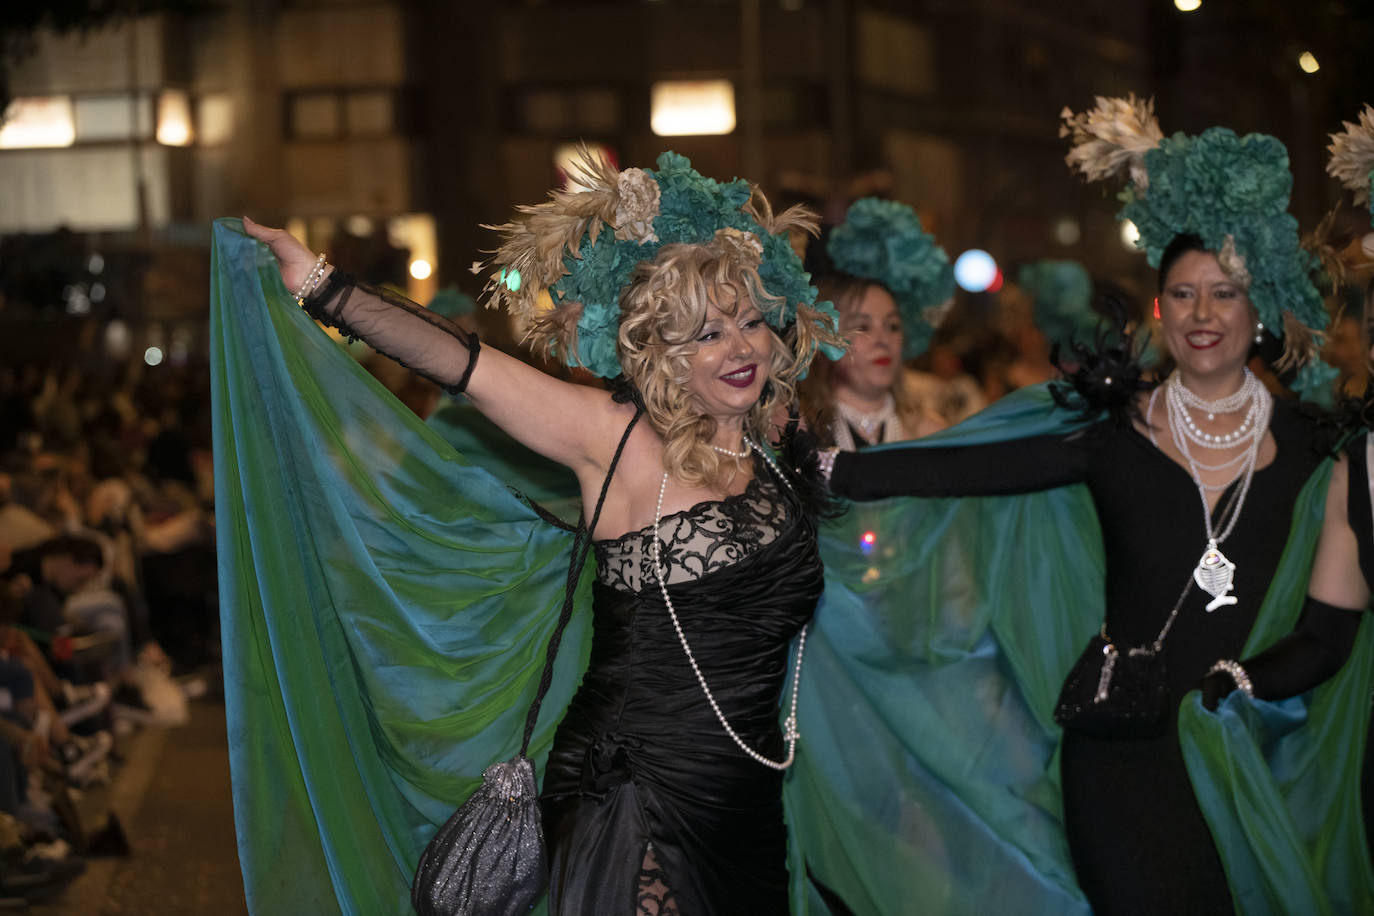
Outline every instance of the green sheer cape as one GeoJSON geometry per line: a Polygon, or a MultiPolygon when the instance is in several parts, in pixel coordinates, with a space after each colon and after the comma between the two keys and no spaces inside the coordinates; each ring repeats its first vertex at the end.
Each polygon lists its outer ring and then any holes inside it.
{"type": "MultiPolygon", "coordinates": [[[[514,754],[561,596],[572,535],[545,522],[505,484],[509,451],[466,443],[460,450],[408,412],[295,306],[266,250],[224,219],[215,225],[211,307],[217,506],[226,690],[239,853],[253,913],[405,913],[413,865],[432,832],[475,786],[485,765],[514,754]]],[[[863,913],[1085,912],[1063,836],[1052,706],[1064,674],[1101,617],[1102,545],[1085,489],[1067,487],[1022,498],[893,501],[859,505],[821,531],[828,586],[807,642],[798,762],[786,779],[795,913],[826,912],[811,875],[863,913]]],[[[1246,912],[1356,911],[1374,904],[1355,795],[1369,693],[1369,634],[1363,631],[1356,656],[1337,678],[1308,697],[1272,705],[1232,697],[1215,716],[1187,699],[1182,726],[1189,767],[1220,845],[1238,902],[1246,912]]],[[[1304,489],[1286,552],[1249,647],[1263,646],[1291,628],[1300,603],[1323,504],[1324,472],[1304,489]]],[[[1038,389],[1005,400],[939,440],[971,444],[1070,429],[1078,422],[1038,389]]],[[[540,761],[584,667],[590,638],[587,570],[534,744],[540,761]]],[[[534,468],[525,475],[558,496],[557,480],[534,468]]]]}

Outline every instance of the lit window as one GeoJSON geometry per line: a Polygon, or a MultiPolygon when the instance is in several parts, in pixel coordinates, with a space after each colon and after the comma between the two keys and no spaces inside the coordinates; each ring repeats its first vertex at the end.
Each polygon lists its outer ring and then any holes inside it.
{"type": "Polygon", "coordinates": [[[67,96],[16,98],[5,111],[5,120],[0,126],[0,149],[41,148],[65,147],[73,144],[75,137],[75,125],[71,99],[67,96]]]}
{"type": "Polygon", "coordinates": [[[656,135],[663,136],[730,134],[734,129],[736,124],[733,85],[727,80],[679,81],[654,83],[651,89],[651,128],[656,135]]]}
{"type": "Polygon", "coordinates": [[[197,134],[202,145],[212,146],[224,144],[230,139],[233,129],[233,109],[231,97],[226,93],[216,93],[201,97],[197,106],[197,134]]]}
{"type": "Polygon", "coordinates": [[[81,142],[141,139],[152,135],[152,108],[150,99],[144,95],[114,94],[106,95],[79,96],[74,101],[76,138],[81,142]]]}
{"type": "Polygon", "coordinates": [[[157,141],[165,146],[189,146],[192,140],[192,124],[189,98],[185,91],[178,90],[166,90],[159,96],[158,104],[157,141]]]}

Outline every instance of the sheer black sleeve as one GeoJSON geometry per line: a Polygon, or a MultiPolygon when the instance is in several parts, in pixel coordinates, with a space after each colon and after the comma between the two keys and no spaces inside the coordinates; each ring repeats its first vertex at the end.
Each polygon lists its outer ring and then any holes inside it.
{"type": "Polygon", "coordinates": [[[831,490],[838,496],[856,500],[869,500],[900,496],[935,497],[1012,495],[1040,491],[1083,481],[1098,443],[1102,431],[1095,428],[1071,435],[1051,435],[968,446],[898,448],[837,453],[830,479],[831,490]]]}
{"type": "Polygon", "coordinates": [[[362,339],[377,351],[425,377],[451,393],[461,393],[465,388],[475,365],[480,345],[476,334],[462,330],[450,321],[396,293],[354,281],[352,277],[335,270],[320,287],[304,300],[304,307],[311,316],[353,339],[362,339]]]}

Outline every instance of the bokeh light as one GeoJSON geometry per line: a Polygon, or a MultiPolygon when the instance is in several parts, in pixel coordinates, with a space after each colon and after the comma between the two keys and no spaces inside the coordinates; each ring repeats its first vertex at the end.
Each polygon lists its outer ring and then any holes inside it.
{"type": "Polygon", "coordinates": [[[1128,219],[1121,221],[1120,230],[1120,237],[1122,245],[1129,251],[1136,252],[1140,250],[1138,244],[1140,237],[1140,233],[1138,228],[1135,223],[1128,219]]]}
{"type": "Polygon", "coordinates": [[[964,290],[975,293],[987,290],[996,281],[998,274],[998,267],[994,258],[987,252],[981,249],[969,249],[959,256],[954,265],[955,282],[964,290]]]}

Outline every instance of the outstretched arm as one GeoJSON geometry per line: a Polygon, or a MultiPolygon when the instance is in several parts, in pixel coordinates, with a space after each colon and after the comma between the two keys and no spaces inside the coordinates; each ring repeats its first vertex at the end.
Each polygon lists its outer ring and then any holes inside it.
{"type": "Polygon", "coordinates": [[[493,348],[480,349],[475,336],[402,296],[353,281],[327,266],[315,283],[316,256],[286,231],[265,227],[244,218],[246,233],[268,245],[278,262],[284,286],[294,294],[310,281],[314,291],[303,302],[312,315],[345,333],[361,339],[380,352],[451,391],[462,391],[479,410],[528,448],[590,477],[606,467],[625,422],[605,391],[563,382],[493,348]]]}
{"type": "Polygon", "coordinates": [[[1339,671],[1350,654],[1371,593],[1360,568],[1358,542],[1350,523],[1347,496],[1368,500],[1367,493],[1356,494],[1351,490],[1349,466],[1343,456],[1334,466],[1328,488],[1324,521],[1303,613],[1294,631],[1261,653],[1233,664],[1223,659],[1202,684],[1204,705],[1214,710],[1220,699],[1238,687],[1261,699],[1276,700],[1298,695],[1319,685],[1339,671]]]}
{"type": "Polygon", "coordinates": [[[938,497],[1007,495],[1034,492],[1083,481],[1093,449],[1087,440],[1064,435],[1044,435],[1022,439],[966,446],[909,446],[836,453],[830,480],[831,491],[837,495],[858,501],[901,496],[938,497]]]}

